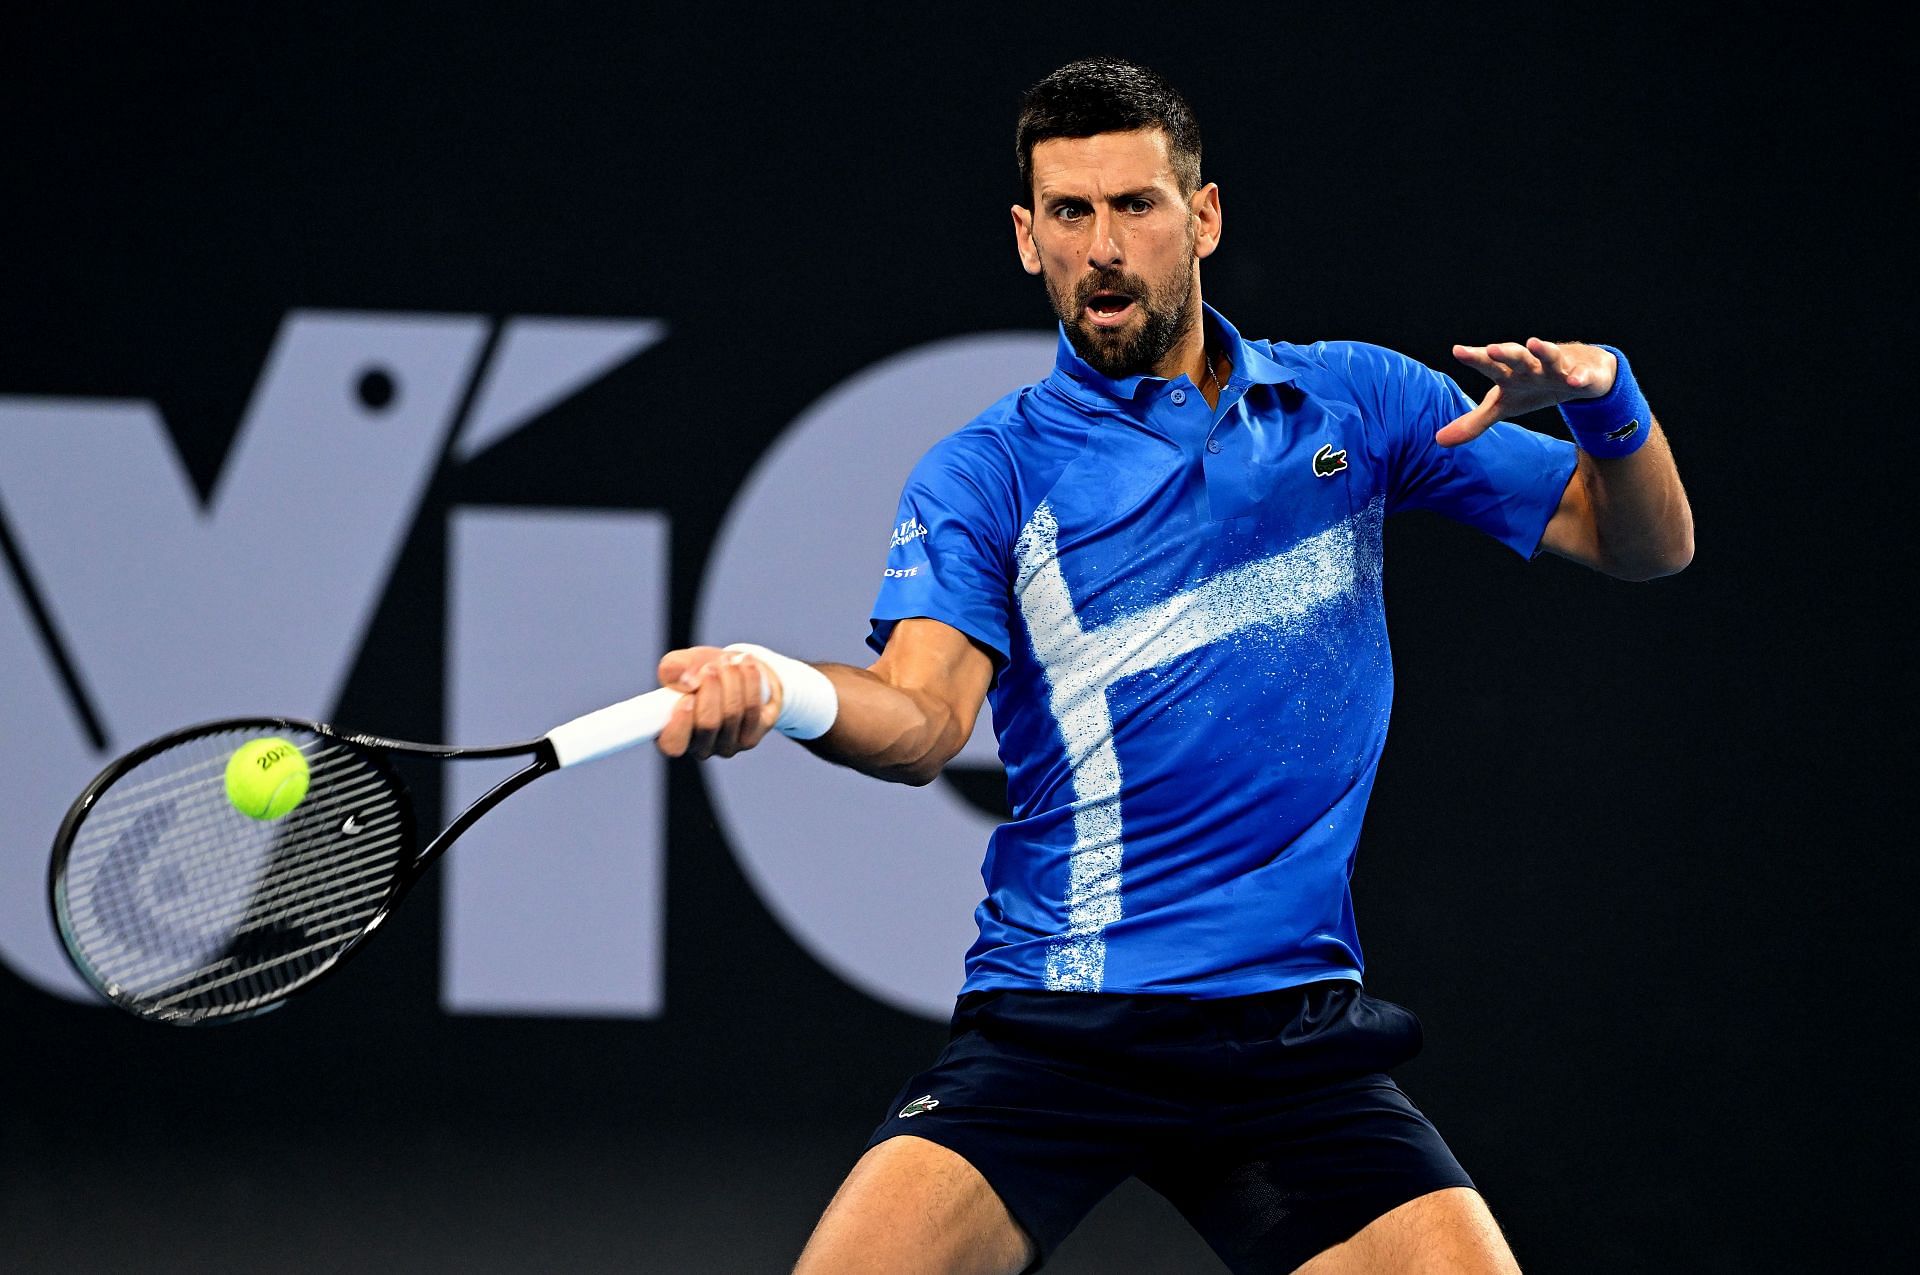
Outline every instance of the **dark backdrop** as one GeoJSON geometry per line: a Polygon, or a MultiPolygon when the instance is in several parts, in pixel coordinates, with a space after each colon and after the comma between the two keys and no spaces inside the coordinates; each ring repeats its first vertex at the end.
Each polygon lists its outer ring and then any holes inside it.
{"type": "MultiPolygon", "coordinates": [[[[668,316],[675,336],[508,444],[436,481],[427,510],[492,502],[665,509],[673,520],[673,637],[687,637],[709,538],[755,457],[802,408],[853,372],[908,346],[965,332],[1046,326],[1040,295],[1009,252],[1010,120],[1020,88],[1064,59],[1106,49],[1158,65],[1196,102],[1228,222],[1205,292],[1250,335],[1372,339],[1443,367],[1451,342],[1577,335],[1625,346],[1671,434],[1699,521],[1698,559],[1679,579],[1626,586],[1550,560],[1528,565],[1445,523],[1408,519],[1389,528],[1389,588],[1401,697],[1354,884],[1374,989],[1421,1012],[1429,1044],[1402,1077],[1475,1174],[1532,1270],[1872,1270],[1913,1183],[1910,1092],[1884,1028],[1907,997],[1909,882],[1892,796],[1907,737],[1903,444],[1911,410],[1913,164],[1889,115],[1912,66],[1889,39],[1820,10],[1784,26],[1556,10],[1108,6],[789,12],[310,9],[262,20],[195,10],[6,20],[0,392],[152,398],[203,491],[217,472],[271,337],[289,308],[668,316]],[[649,424],[633,429],[621,407],[644,392],[649,424]]],[[[874,1003],[814,964],[757,902],[716,833],[697,767],[671,771],[667,1015],[648,1023],[452,1018],[436,1009],[436,909],[419,902],[325,991],[252,1026],[172,1032],[59,1001],[0,974],[0,1267],[783,1270],[891,1091],[938,1048],[940,1028],[874,1003]],[[758,980],[739,978],[741,949],[764,954],[758,980]]],[[[1129,1186],[1061,1251],[1060,1271],[1219,1269],[1163,1204],[1129,1186]]],[[[422,517],[368,645],[438,647],[445,518],[422,517]]],[[[423,738],[440,731],[439,682],[363,658],[337,717],[423,738]]]]}

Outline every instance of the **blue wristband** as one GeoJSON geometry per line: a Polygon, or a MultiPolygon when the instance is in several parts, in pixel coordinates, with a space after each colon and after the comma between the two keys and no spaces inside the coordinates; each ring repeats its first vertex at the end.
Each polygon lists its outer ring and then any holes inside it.
{"type": "Polygon", "coordinates": [[[1617,368],[1612,386],[1608,393],[1598,398],[1569,400],[1560,404],[1559,409],[1580,449],[1597,458],[1613,458],[1629,455],[1644,445],[1651,431],[1652,418],[1647,401],[1633,377],[1626,356],[1614,346],[1597,346],[1616,356],[1617,368]]]}

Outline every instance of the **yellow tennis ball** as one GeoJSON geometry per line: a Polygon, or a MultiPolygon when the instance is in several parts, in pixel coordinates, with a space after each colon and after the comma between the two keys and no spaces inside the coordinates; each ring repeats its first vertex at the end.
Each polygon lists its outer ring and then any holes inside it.
{"type": "Polygon", "coordinates": [[[298,806],[308,792],[310,777],[309,763],[298,747],[283,738],[269,737],[251,741],[237,749],[230,758],[225,773],[226,792],[233,807],[251,818],[262,820],[278,820],[298,806]]]}

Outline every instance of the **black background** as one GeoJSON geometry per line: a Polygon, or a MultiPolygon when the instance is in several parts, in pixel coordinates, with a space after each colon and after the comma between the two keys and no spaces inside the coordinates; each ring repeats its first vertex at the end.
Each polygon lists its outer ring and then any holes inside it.
{"type": "MultiPolygon", "coordinates": [[[[1251,336],[1369,339],[1445,367],[1452,342],[1578,336],[1624,346],[1672,437],[1699,521],[1696,564],[1677,580],[1626,586],[1549,559],[1528,565],[1452,525],[1410,517],[1389,527],[1387,573],[1401,697],[1354,884],[1373,989],[1420,1012],[1429,1044],[1401,1077],[1477,1177],[1530,1270],[1880,1270],[1912,1187],[1913,1104],[1892,1028],[1910,1001],[1908,849],[1893,808],[1908,745],[1904,441],[1912,414],[1912,139],[1891,118],[1914,69],[1896,39],[1821,8],[1785,25],[1563,9],[1214,8],[1118,4],[838,11],[312,7],[266,18],[194,9],[8,18],[4,45],[0,391],[154,399],[203,491],[216,475],[271,338],[290,307],[666,317],[672,337],[518,436],[437,480],[337,718],[416,738],[439,733],[438,681],[380,655],[439,650],[446,507],[494,503],[661,508],[673,519],[673,636],[686,638],[710,537],[753,460],[800,410],[851,373],[924,340],[1049,322],[1010,249],[1011,119],[1021,88],[1071,56],[1115,51],[1158,66],[1196,103],[1226,210],[1226,243],[1205,270],[1205,294],[1251,336]]],[[[12,1269],[783,1270],[895,1086],[936,1052],[942,1029],[876,1005],[817,967],[758,904],[717,834],[696,768],[671,773],[667,1016],[647,1023],[451,1019],[437,1011],[433,889],[330,986],[283,1013],[234,1030],[170,1031],[63,1003],[0,975],[0,1265],[12,1269]]],[[[1059,1271],[1219,1270],[1166,1206],[1130,1185],[1061,1250],[1059,1271]]]]}

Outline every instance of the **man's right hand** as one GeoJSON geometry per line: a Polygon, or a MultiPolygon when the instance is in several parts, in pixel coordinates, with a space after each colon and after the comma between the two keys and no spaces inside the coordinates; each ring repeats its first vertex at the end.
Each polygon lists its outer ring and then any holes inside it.
{"type": "MultiPolygon", "coordinates": [[[[889,781],[920,785],[932,782],[967,741],[994,675],[990,650],[942,621],[912,616],[895,624],[882,656],[866,670],[833,663],[812,665],[829,680],[837,704],[832,726],[824,736],[796,741],[825,759],[889,781]]],[[[672,651],[659,662],[661,684],[684,694],[655,743],[669,757],[726,757],[758,745],[778,722],[786,696],[777,671],[749,654],[705,646],[672,651]],[[760,703],[764,676],[767,700],[760,703]]]]}
{"type": "Polygon", "coordinates": [[[671,651],[659,661],[658,674],[661,684],[684,693],[655,743],[667,757],[691,756],[700,759],[715,756],[728,757],[757,745],[769,733],[779,716],[783,693],[778,677],[753,656],[707,645],[671,651]]]}

